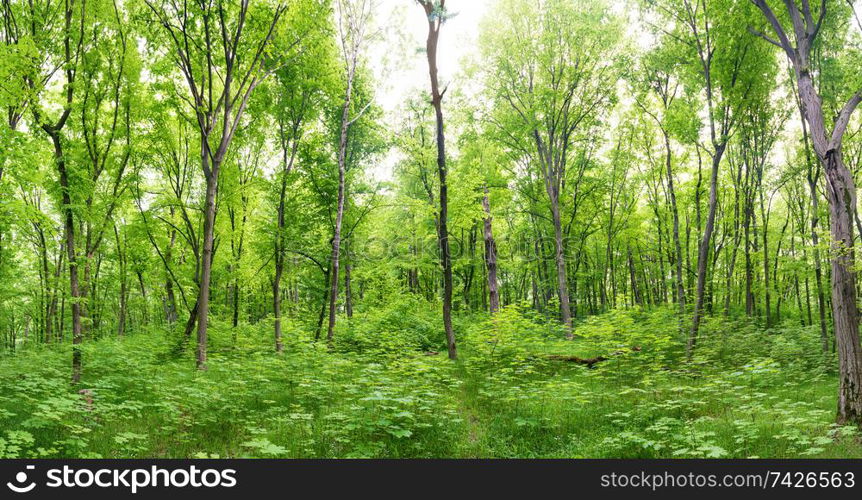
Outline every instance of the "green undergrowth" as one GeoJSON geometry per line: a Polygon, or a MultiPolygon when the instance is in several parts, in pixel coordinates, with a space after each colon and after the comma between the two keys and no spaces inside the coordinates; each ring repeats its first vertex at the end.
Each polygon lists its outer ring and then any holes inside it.
{"type": "Polygon", "coordinates": [[[834,355],[821,353],[817,329],[788,323],[768,331],[745,319],[708,318],[693,358],[686,360],[682,336],[674,311],[617,310],[578,322],[571,341],[557,325],[519,306],[507,307],[493,319],[478,315],[457,317],[460,360],[449,361],[439,338],[435,307],[408,299],[385,310],[366,311],[342,320],[331,348],[300,326],[288,324],[285,354],[278,356],[270,350],[270,325],[243,326],[238,332],[214,322],[208,371],[196,371],[191,348],[176,354],[177,334],[153,331],[84,343],[84,379],[74,388],[69,382],[70,346],[30,347],[0,359],[0,457],[307,457],[311,458],[408,457],[770,457],[862,457],[858,429],[834,425],[837,385],[834,355]],[[559,358],[605,357],[592,368],[559,358]]]}

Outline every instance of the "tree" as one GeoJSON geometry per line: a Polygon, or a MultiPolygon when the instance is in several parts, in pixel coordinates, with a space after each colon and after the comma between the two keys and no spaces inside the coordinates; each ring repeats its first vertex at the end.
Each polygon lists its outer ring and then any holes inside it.
{"type": "Polygon", "coordinates": [[[572,337],[572,318],[564,241],[563,208],[568,167],[580,138],[579,133],[584,133],[600,122],[600,116],[612,103],[620,64],[619,27],[602,2],[572,2],[551,0],[536,3],[519,0],[508,0],[500,3],[498,22],[483,41],[484,62],[488,72],[487,81],[494,95],[496,115],[493,119],[500,129],[506,145],[514,155],[527,157],[532,167],[539,169],[548,199],[554,234],[554,255],[561,318],[568,336],[572,337]]]}
{"type": "Polygon", "coordinates": [[[196,124],[200,135],[200,160],[206,184],[204,208],[203,245],[201,253],[199,294],[197,304],[197,367],[206,370],[207,352],[207,334],[211,278],[214,248],[214,233],[219,174],[252,93],[262,81],[280,66],[278,59],[272,55],[269,48],[280,19],[286,8],[282,3],[275,6],[260,5],[250,13],[249,0],[243,0],[237,5],[230,5],[221,0],[199,0],[192,8],[185,2],[181,4],[145,0],[167,37],[172,49],[171,55],[186,85],[187,96],[182,97],[193,114],[186,119],[196,124]],[[247,23],[251,16],[253,22],[247,23]]]}
{"type": "MultiPolygon", "coordinates": [[[[50,139],[53,147],[53,155],[59,178],[63,216],[63,223],[68,264],[72,318],[72,383],[79,383],[82,371],[82,354],[79,346],[83,341],[83,332],[81,308],[82,297],[79,276],[80,263],[76,249],[75,215],[72,201],[71,186],[67,153],[64,148],[65,141],[63,131],[71,114],[75,97],[75,82],[81,56],[84,50],[84,42],[85,10],[82,4],[76,6],[73,0],[66,0],[62,15],[64,20],[61,38],[62,53],[58,64],[63,67],[63,73],[65,78],[63,110],[55,120],[50,120],[39,104],[35,105],[32,109],[34,120],[50,139]]],[[[44,77],[40,81],[46,84],[49,78],[44,77]]]]}
{"type": "Polygon", "coordinates": [[[441,262],[443,269],[443,319],[449,359],[457,359],[457,351],[451,317],[452,311],[452,296],[453,290],[452,267],[449,242],[448,217],[448,194],[444,123],[442,108],[442,99],[446,89],[441,90],[438,79],[437,52],[440,30],[448,15],[445,4],[446,0],[416,0],[423,9],[427,17],[428,31],[426,50],[431,87],[431,101],[435,111],[436,127],[437,161],[439,184],[439,215],[437,227],[441,262]]]}
{"type": "MultiPolygon", "coordinates": [[[[702,143],[699,139],[694,146],[708,155],[710,161],[708,211],[697,251],[697,279],[692,324],[687,343],[687,352],[690,357],[696,345],[701,321],[704,314],[705,295],[718,205],[720,167],[730,139],[738,125],[738,114],[752,96],[767,89],[765,74],[769,74],[770,62],[768,55],[753,45],[751,40],[739,36],[738,26],[750,18],[750,13],[739,6],[737,0],[671,0],[654,3],[653,8],[668,20],[667,27],[660,29],[677,44],[680,55],[687,63],[681,66],[685,80],[704,94],[707,140],[702,143]]],[[[699,188],[695,195],[700,198],[699,188]]]]}
{"type": "Polygon", "coordinates": [[[290,25],[306,33],[296,50],[295,63],[284,66],[276,74],[275,84],[271,85],[270,92],[274,95],[272,109],[277,127],[277,141],[281,154],[279,171],[275,179],[277,195],[276,225],[274,239],[274,275],[272,279],[275,349],[279,353],[283,351],[282,328],[282,284],[287,256],[286,238],[288,186],[296,164],[300,146],[305,138],[309,128],[316,120],[334,85],[334,45],[330,39],[328,29],[330,25],[328,13],[324,13],[323,5],[307,2],[293,12],[297,12],[295,18],[311,24],[310,26],[294,22],[290,25]]]}
{"type": "Polygon", "coordinates": [[[658,102],[660,110],[652,111],[652,106],[637,98],[636,103],[641,110],[654,120],[661,133],[664,149],[664,174],[667,186],[667,194],[672,216],[672,233],[674,253],[676,297],[681,317],[686,313],[686,297],[683,267],[684,262],[680,234],[680,224],[673,164],[674,154],[671,143],[672,135],[689,139],[698,132],[690,127],[691,120],[680,120],[681,114],[678,109],[686,104],[682,94],[682,84],[674,73],[675,59],[672,54],[657,51],[644,57],[645,66],[643,71],[639,72],[642,79],[641,83],[645,88],[658,102]]]}
{"type": "Polygon", "coordinates": [[[336,320],[336,307],[337,303],[342,231],[345,207],[345,179],[347,167],[348,141],[349,129],[362,115],[371,101],[354,116],[351,115],[355,82],[362,52],[370,37],[370,17],[373,10],[373,5],[370,0],[338,0],[336,5],[338,9],[338,30],[346,82],[346,88],[342,106],[338,150],[338,184],[337,207],[332,242],[332,254],[330,272],[329,311],[327,335],[327,342],[332,342],[336,320]]]}
{"type": "Polygon", "coordinates": [[[842,142],[852,115],[862,100],[862,89],[857,90],[846,102],[834,120],[829,131],[824,113],[821,96],[816,87],[812,73],[815,44],[827,15],[826,0],[822,0],[818,10],[813,10],[808,0],[803,0],[800,8],[794,0],[785,2],[789,29],[765,0],[751,0],[767,20],[774,37],[758,31],[754,32],[784,52],[793,69],[797,90],[799,107],[805,121],[813,149],[825,173],[830,215],[830,228],[832,239],[832,309],[839,363],[839,392],[837,418],[840,423],[862,424],[862,349],[860,345],[854,257],[854,225],[856,221],[856,188],[854,178],[842,159],[842,142]]]}

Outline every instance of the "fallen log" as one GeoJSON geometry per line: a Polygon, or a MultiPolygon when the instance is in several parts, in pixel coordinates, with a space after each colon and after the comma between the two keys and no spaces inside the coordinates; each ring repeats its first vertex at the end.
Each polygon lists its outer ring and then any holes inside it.
{"type": "MultiPolygon", "coordinates": [[[[595,364],[610,359],[609,357],[601,356],[590,358],[582,358],[577,356],[555,355],[550,355],[545,358],[547,359],[557,361],[571,362],[579,364],[585,365],[591,370],[595,364]]],[[[628,351],[620,350],[610,354],[613,356],[625,354],[628,351]]],[[[642,351],[640,347],[634,347],[630,350],[636,352],[642,351]]]]}
{"type": "Polygon", "coordinates": [[[575,356],[551,355],[546,357],[548,359],[558,361],[572,362],[585,365],[590,369],[597,363],[608,360],[605,356],[600,356],[593,358],[582,358],[575,356]]]}

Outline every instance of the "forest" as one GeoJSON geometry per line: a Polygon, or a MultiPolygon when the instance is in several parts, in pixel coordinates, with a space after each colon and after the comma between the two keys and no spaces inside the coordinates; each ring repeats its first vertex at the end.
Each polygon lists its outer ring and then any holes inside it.
{"type": "Polygon", "coordinates": [[[862,458],[862,346],[859,335],[860,216],[855,184],[862,174],[862,71],[862,4],[848,0],[1,0],[0,22],[0,458],[862,458]]]}

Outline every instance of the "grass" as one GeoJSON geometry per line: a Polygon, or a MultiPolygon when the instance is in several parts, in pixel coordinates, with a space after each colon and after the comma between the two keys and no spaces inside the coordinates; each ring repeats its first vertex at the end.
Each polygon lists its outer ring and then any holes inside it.
{"type": "Polygon", "coordinates": [[[410,334],[379,318],[359,317],[339,331],[343,340],[333,352],[295,332],[282,357],[270,352],[268,327],[244,328],[237,347],[230,345],[231,331],[214,327],[209,370],[195,371],[191,352],[171,357],[172,336],[157,331],[87,342],[85,374],[80,387],[69,386],[69,346],[32,347],[0,359],[0,457],[289,457],[293,458],[424,457],[742,457],[862,457],[862,448],[856,428],[834,425],[837,379],[828,369],[834,360],[817,353],[817,331],[792,326],[778,332],[763,332],[754,325],[721,321],[708,322],[698,355],[690,364],[681,359],[675,332],[655,327],[669,324],[661,313],[613,312],[578,325],[576,341],[567,341],[545,323],[513,307],[496,320],[461,317],[461,357],[456,363],[427,351],[427,346],[404,349],[410,334]],[[548,359],[549,353],[585,356],[611,355],[593,368],[548,359]],[[362,328],[369,324],[389,332],[377,340],[362,328]]]}

